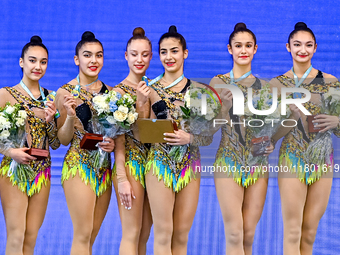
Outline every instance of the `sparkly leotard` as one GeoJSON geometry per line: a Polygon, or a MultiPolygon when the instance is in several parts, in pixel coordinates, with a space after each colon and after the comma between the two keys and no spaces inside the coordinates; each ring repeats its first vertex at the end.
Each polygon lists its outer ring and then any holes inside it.
{"type": "MultiPolygon", "coordinates": [[[[306,165],[304,158],[304,152],[307,150],[309,143],[313,141],[317,133],[309,133],[308,128],[307,115],[302,114],[296,127],[292,128],[288,134],[283,139],[280,149],[279,165],[282,165],[284,158],[290,172],[295,173],[301,181],[307,184],[311,184],[321,177],[322,174],[327,172],[316,166],[315,171],[305,171],[306,165]]],[[[311,92],[311,99],[302,105],[313,115],[322,113],[321,106],[321,95],[327,92],[332,87],[339,88],[340,84],[338,82],[332,83],[326,83],[322,72],[319,70],[317,76],[308,84],[304,83],[299,86],[311,92]]],[[[292,78],[282,75],[275,78],[285,87],[295,87],[295,82],[292,78]]],[[[336,136],[340,137],[340,129],[337,128],[332,131],[336,136]]],[[[333,162],[333,155],[332,153],[330,161],[333,162]]]]}
{"type": "MultiPolygon", "coordinates": [[[[74,134],[71,143],[71,145],[65,156],[62,171],[62,175],[61,179],[62,183],[70,178],[75,176],[78,173],[83,182],[87,185],[89,184],[98,197],[99,196],[104,193],[111,184],[111,168],[103,168],[99,169],[99,175],[94,168],[92,160],[90,158],[90,151],[85,149],[80,149],[80,142],[85,134],[93,132],[90,122],[91,118],[96,113],[91,100],[95,96],[81,87],[78,89],[79,95],[77,99],[82,101],[82,103],[76,107],[76,116],[77,116],[74,128],[74,134]]],[[[60,88],[72,93],[76,89],[75,85],[66,84],[60,88]]],[[[108,90],[104,83],[102,83],[102,87],[99,93],[104,93],[108,90]]],[[[109,156],[109,164],[111,167],[111,159],[109,156]]]]}
{"type": "MultiPolygon", "coordinates": [[[[16,89],[12,87],[4,87],[7,91],[25,110],[27,114],[27,123],[26,125],[27,139],[31,144],[31,148],[48,149],[49,145],[52,149],[56,149],[61,145],[57,137],[57,129],[55,120],[48,122],[45,121],[45,114],[44,110],[45,106],[41,97],[36,101],[20,92],[16,89]]],[[[30,165],[35,172],[36,176],[33,181],[28,181],[19,183],[14,179],[14,174],[9,177],[11,182],[15,185],[23,192],[30,196],[32,196],[40,191],[43,185],[47,185],[50,180],[51,174],[51,158],[49,153],[49,156],[43,160],[31,161],[30,165]]],[[[12,160],[9,156],[5,156],[1,162],[0,173],[3,176],[7,176],[12,160]]],[[[48,90],[44,89],[45,97],[49,94],[48,90]]]]}
{"type": "MultiPolygon", "coordinates": [[[[200,159],[199,150],[197,146],[182,145],[185,150],[184,156],[181,162],[177,162],[168,154],[173,146],[162,143],[158,143],[156,144],[152,144],[148,157],[145,171],[147,173],[152,170],[154,175],[158,176],[158,180],[163,180],[166,187],[172,188],[174,192],[178,192],[185,187],[191,180],[196,178],[197,173],[195,167],[199,165],[200,159]]],[[[184,96],[192,82],[189,79],[186,85],[178,94],[169,89],[165,89],[158,81],[151,86],[159,96],[159,100],[152,105],[152,109],[158,120],[159,119],[171,119],[176,122],[177,126],[181,129],[181,110],[179,106],[184,104],[184,96]]]]}
{"type": "MultiPolygon", "coordinates": [[[[250,153],[251,153],[251,144],[252,134],[249,128],[239,124],[231,125],[231,121],[234,123],[240,123],[244,116],[233,115],[233,108],[231,108],[227,117],[226,118],[228,122],[222,126],[221,131],[222,132],[221,141],[216,156],[214,165],[215,167],[215,171],[223,172],[228,176],[232,176],[235,181],[236,182],[244,187],[254,184],[259,177],[264,174],[261,170],[254,168],[250,171],[245,171],[250,153]]],[[[260,80],[257,77],[251,87],[254,95],[259,93],[262,85],[260,80]]],[[[248,87],[244,86],[237,82],[236,83],[237,87],[241,90],[247,99],[248,87]]],[[[227,84],[231,83],[230,77],[223,75],[217,75],[217,77],[227,84]]]]}

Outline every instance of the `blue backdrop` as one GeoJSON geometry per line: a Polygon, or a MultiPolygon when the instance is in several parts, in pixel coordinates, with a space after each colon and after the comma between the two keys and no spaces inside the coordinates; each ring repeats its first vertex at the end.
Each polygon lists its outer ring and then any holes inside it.
{"type": "MultiPolygon", "coordinates": [[[[296,22],[303,21],[315,32],[318,48],[313,60],[313,66],[327,73],[340,77],[340,25],[338,19],[340,8],[334,1],[267,1],[263,0],[233,1],[216,0],[212,1],[191,0],[183,1],[102,1],[26,0],[8,1],[2,0],[0,7],[0,71],[1,86],[11,86],[20,82],[21,70],[18,63],[22,47],[27,43],[32,35],[40,35],[49,50],[49,66],[45,76],[41,81],[42,86],[54,90],[75,77],[78,72],[73,60],[75,46],[84,31],[91,30],[104,45],[105,63],[99,78],[112,87],[128,75],[128,68],[124,56],[125,46],[135,27],[140,26],[144,28],[153,45],[154,56],[147,74],[151,79],[163,72],[159,60],[157,43],[160,36],[167,31],[169,26],[174,24],[186,39],[189,51],[189,55],[185,65],[185,75],[190,78],[210,78],[219,73],[226,73],[232,68],[232,60],[227,50],[228,37],[237,22],[244,22],[256,34],[259,48],[253,62],[253,73],[260,77],[269,78],[285,73],[292,65],[291,57],[285,48],[285,43],[296,22]]],[[[35,254],[66,254],[70,251],[72,236],[72,226],[60,181],[60,172],[62,160],[67,148],[62,148],[52,154],[53,160],[51,193],[45,221],[39,233],[35,254]]],[[[210,254],[217,255],[225,253],[223,224],[212,178],[204,178],[202,182],[198,209],[192,229],[190,233],[188,254],[210,254]]],[[[263,214],[257,229],[254,245],[254,254],[282,254],[282,223],[280,201],[276,178],[272,178],[269,182],[267,198],[263,214]]],[[[339,179],[335,179],[328,208],[320,223],[315,244],[315,254],[338,254],[340,247],[340,214],[339,179]]],[[[121,231],[115,196],[113,196],[109,210],[94,247],[94,254],[118,254],[121,231]]],[[[211,162],[219,145],[217,136],[214,143],[207,148],[202,148],[203,163],[211,162]]],[[[0,254],[4,254],[6,237],[4,219],[0,216],[0,254]]],[[[335,155],[336,163],[340,163],[338,141],[334,139],[335,155]]],[[[148,254],[153,254],[153,235],[148,244],[148,254]]],[[[271,156],[271,163],[277,162],[277,149],[271,156]]]]}

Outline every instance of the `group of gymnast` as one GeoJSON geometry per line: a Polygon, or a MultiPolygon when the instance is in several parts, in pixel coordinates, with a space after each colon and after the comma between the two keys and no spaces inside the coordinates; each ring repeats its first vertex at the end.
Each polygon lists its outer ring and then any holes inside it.
{"type": "MultiPolygon", "coordinates": [[[[16,148],[0,146],[0,152],[4,155],[0,168],[0,195],[7,233],[6,255],[22,254],[33,255],[38,232],[43,223],[47,207],[51,184],[51,156],[40,160],[26,152],[32,147],[42,147],[57,149],[60,145],[69,146],[62,167],[61,181],[73,226],[72,255],[90,255],[97,235],[108,210],[113,186],[116,194],[122,229],[122,237],[119,250],[120,255],[145,255],[151,228],[154,225],[154,255],[187,255],[188,237],[197,208],[200,188],[200,172],[195,170],[200,163],[199,147],[211,145],[211,136],[192,135],[189,130],[181,127],[181,108],[184,104],[184,96],[191,88],[205,86],[184,76],[184,64],[189,55],[185,38],[178,32],[176,26],[170,26],[169,30],[160,37],[157,50],[165,73],[154,79],[151,85],[144,78],[152,57],[152,44],[141,27],[135,28],[126,45],[125,57],[129,70],[128,76],[117,85],[110,86],[99,80],[99,74],[103,66],[104,54],[103,45],[91,31],[84,32],[75,49],[74,62],[79,68],[78,76],[57,89],[54,101],[43,101],[52,92],[38,83],[46,72],[48,61],[48,50],[39,36],[33,36],[23,48],[19,62],[23,74],[22,79],[16,86],[0,88],[0,106],[20,104],[27,114],[26,130],[27,134],[27,146],[16,148]],[[136,96],[135,108],[139,118],[160,119],[172,119],[179,128],[172,133],[165,133],[164,143],[145,144],[140,141],[137,125],[132,125],[130,131],[115,137],[106,137],[98,145],[103,152],[114,153],[114,164],[96,171],[90,151],[79,146],[85,133],[90,133],[89,124],[96,113],[92,100],[94,96],[111,90],[136,96]],[[20,183],[10,173],[12,161],[31,166],[35,173],[35,179],[20,183]],[[184,149],[182,161],[174,160],[170,151],[175,145],[184,149]]],[[[316,137],[316,133],[309,133],[307,117],[298,107],[291,105],[289,118],[296,120],[296,127],[282,127],[272,136],[264,154],[267,158],[274,151],[276,142],[282,138],[278,165],[289,167],[289,172],[279,172],[278,177],[284,228],[283,251],[285,255],[312,254],[313,247],[319,222],[327,207],[332,184],[332,171],[316,171],[312,174],[291,170],[307,164],[303,156],[309,145],[316,137]]],[[[228,171],[214,174],[215,187],[223,219],[227,255],[251,255],[256,226],[261,217],[266,197],[268,182],[268,172],[255,172],[228,171]]],[[[315,35],[305,23],[299,21],[288,37],[286,47],[292,58],[292,69],[268,82],[272,88],[303,87],[311,93],[311,98],[304,108],[317,115],[317,127],[323,132],[332,131],[336,136],[340,136],[339,116],[333,116],[322,112],[321,95],[338,86],[337,78],[312,67],[311,60],[317,48],[315,35]]],[[[248,87],[258,94],[267,82],[252,75],[252,61],[258,47],[255,34],[243,23],[237,23],[229,37],[228,50],[233,60],[232,71],[212,77],[208,87],[213,88],[222,83],[235,85],[247,96],[248,87]]],[[[248,127],[226,123],[215,130],[222,133],[217,151],[214,166],[226,167],[234,166],[238,169],[244,164],[251,153],[252,136],[248,127]]],[[[217,88],[213,91],[218,93],[222,103],[221,109],[226,119],[241,122],[243,117],[233,114],[233,95],[230,90],[217,88]]],[[[333,165],[333,153],[330,159],[333,165]]]]}

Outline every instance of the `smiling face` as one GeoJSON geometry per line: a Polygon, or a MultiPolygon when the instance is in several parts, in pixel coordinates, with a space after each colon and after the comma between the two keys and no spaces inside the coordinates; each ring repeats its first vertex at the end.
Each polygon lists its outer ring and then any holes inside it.
{"type": "Polygon", "coordinates": [[[87,43],[86,43],[80,48],[78,52],[78,56],[75,56],[74,59],[76,65],[79,66],[79,72],[88,77],[94,77],[98,76],[98,75],[101,70],[103,66],[103,49],[100,43],[94,42],[89,42],[87,43]]]}
{"type": "Polygon", "coordinates": [[[128,62],[128,65],[130,69],[130,71],[138,75],[140,74],[144,75],[148,67],[149,67],[150,61],[152,58],[152,53],[150,44],[147,40],[143,39],[134,39],[136,40],[132,40],[130,44],[128,45],[127,50],[125,53],[125,58],[128,62]]]}
{"type": "Polygon", "coordinates": [[[183,46],[181,44],[179,39],[170,37],[171,38],[166,38],[161,41],[160,46],[160,59],[166,72],[174,73],[179,72],[183,72],[184,60],[187,58],[188,54],[188,50],[183,50],[183,46]]]}
{"type": "Polygon", "coordinates": [[[23,79],[27,79],[33,81],[37,81],[41,79],[44,75],[46,71],[47,67],[48,59],[48,55],[45,49],[39,46],[30,46],[27,50],[24,55],[24,58],[20,58],[19,63],[20,66],[23,70],[23,79]]]}
{"type": "Polygon", "coordinates": [[[251,64],[252,58],[253,60],[254,55],[257,51],[257,45],[255,45],[255,42],[253,37],[250,33],[246,32],[237,32],[231,41],[231,45],[228,45],[228,49],[229,53],[233,56],[234,65],[238,65],[242,66],[251,64]]]}
{"type": "Polygon", "coordinates": [[[287,51],[290,52],[294,63],[306,63],[311,62],[313,55],[316,51],[317,47],[317,45],[315,42],[314,38],[309,32],[305,31],[300,31],[296,33],[293,36],[286,45],[287,51]]]}

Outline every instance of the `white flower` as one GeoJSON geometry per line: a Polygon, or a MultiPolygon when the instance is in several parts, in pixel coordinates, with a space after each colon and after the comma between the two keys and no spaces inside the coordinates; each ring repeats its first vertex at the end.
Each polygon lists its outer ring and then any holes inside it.
{"type": "Polygon", "coordinates": [[[340,101],[340,92],[339,90],[332,87],[331,87],[327,93],[325,95],[327,94],[327,97],[324,98],[326,98],[330,96],[332,96],[332,99],[330,103],[333,104],[331,103],[336,103],[340,101]]]}
{"type": "Polygon", "coordinates": [[[0,124],[3,125],[3,123],[7,122],[7,118],[2,115],[0,117],[0,124]]]}
{"type": "Polygon", "coordinates": [[[201,108],[202,101],[200,99],[196,99],[190,98],[190,106],[192,107],[201,108]]]}
{"type": "Polygon", "coordinates": [[[201,113],[201,109],[196,107],[191,107],[190,110],[191,110],[190,114],[193,116],[197,115],[201,113]]]}
{"type": "MultiPolygon", "coordinates": [[[[206,120],[207,119],[209,121],[213,119],[215,117],[215,113],[212,108],[208,107],[206,115],[204,116],[206,120]]],[[[199,115],[201,115],[200,113],[199,115]]]]}
{"type": "Polygon", "coordinates": [[[187,107],[190,107],[190,91],[189,91],[185,94],[184,99],[184,101],[187,107]]]}
{"type": "Polygon", "coordinates": [[[250,110],[248,106],[248,105],[249,104],[245,105],[244,111],[244,115],[248,116],[252,116],[253,114],[250,110]]]}
{"type": "Polygon", "coordinates": [[[109,97],[110,101],[111,102],[115,102],[119,99],[115,96],[111,96],[109,97]]]}
{"type": "Polygon", "coordinates": [[[214,114],[214,113],[213,109],[209,107],[207,110],[207,114],[214,114]]]}
{"type": "Polygon", "coordinates": [[[133,114],[135,119],[136,121],[138,117],[138,113],[134,112],[133,114]]]}
{"type": "Polygon", "coordinates": [[[215,116],[215,114],[208,114],[204,117],[209,121],[212,120],[215,116]]]}
{"type": "Polygon", "coordinates": [[[93,98],[93,102],[96,104],[101,105],[105,102],[106,98],[104,95],[98,95],[93,98]]]}
{"type": "Polygon", "coordinates": [[[15,108],[16,107],[11,106],[7,106],[5,110],[6,113],[11,114],[14,112],[15,108]]]}
{"type": "Polygon", "coordinates": [[[332,97],[331,103],[338,102],[340,101],[340,95],[338,94],[333,94],[332,97]]]}
{"type": "Polygon", "coordinates": [[[129,113],[127,118],[127,122],[130,124],[134,123],[135,121],[135,115],[131,113],[129,113]]]}
{"type": "Polygon", "coordinates": [[[18,112],[18,116],[23,119],[26,119],[27,118],[27,114],[25,110],[19,110],[18,112]]]}
{"type": "Polygon", "coordinates": [[[339,94],[340,91],[334,88],[335,87],[330,87],[332,88],[329,88],[328,92],[324,94],[324,97],[325,99],[336,94],[339,94]]]}
{"type": "Polygon", "coordinates": [[[122,122],[127,119],[128,114],[118,110],[114,112],[114,119],[120,122],[122,122]]]}
{"type": "Polygon", "coordinates": [[[122,98],[124,101],[131,102],[131,100],[133,104],[133,101],[130,95],[131,94],[125,93],[122,98]]]}
{"type": "Polygon", "coordinates": [[[324,94],[324,99],[326,99],[330,97],[332,97],[331,104],[335,102],[339,102],[340,100],[340,90],[332,87],[330,88],[329,88],[328,92],[324,94]]]}
{"type": "Polygon", "coordinates": [[[213,102],[215,101],[211,102],[208,104],[208,107],[214,110],[215,110],[219,107],[218,106],[217,102],[213,102]]]}
{"type": "Polygon", "coordinates": [[[117,93],[116,91],[111,90],[108,95],[109,99],[114,102],[118,100],[117,93]]]}
{"type": "Polygon", "coordinates": [[[6,139],[10,136],[10,132],[7,130],[3,130],[5,131],[2,131],[0,135],[0,139],[6,139]]]}
{"type": "Polygon", "coordinates": [[[279,105],[279,107],[271,114],[266,117],[266,119],[280,119],[281,117],[280,110],[281,112],[281,105],[279,105]]]}
{"type": "Polygon", "coordinates": [[[111,124],[115,124],[116,122],[115,118],[113,116],[109,116],[105,119],[111,124]]]}
{"type": "Polygon", "coordinates": [[[122,112],[126,114],[129,112],[129,109],[125,106],[122,105],[118,107],[118,111],[122,112]]]}
{"type": "Polygon", "coordinates": [[[0,117],[0,125],[1,129],[9,129],[11,128],[11,124],[6,118],[2,117],[0,117]]]}
{"type": "Polygon", "coordinates": [[[24,126],[25,122],[25,119],[21,118],[16,118],[16,126],[19,127],[24,126]]]}
{"type": "Polygon", "coordinates": [[[104,112],[108,113],[110,112],[110,108],[108,103],[106,102],[107,96],[108,95],[98,95],[93,98],[94,107],[97,111],[99,115],[100,114],[104,112]]]}
{"type": "Polygon", "coordinates": [[[129,96],[128,101],[130,104],[134,104],[134,100],[130,97],[129,96]]]}

